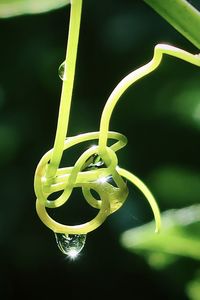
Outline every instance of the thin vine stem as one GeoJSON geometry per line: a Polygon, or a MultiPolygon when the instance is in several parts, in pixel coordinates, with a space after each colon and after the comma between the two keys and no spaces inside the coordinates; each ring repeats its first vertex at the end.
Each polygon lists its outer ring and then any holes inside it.
{"type": "Polygon", "coordinates": [[[179,32],[194,45],[200,50],[200,12],[186,0],[143,0],[150,6],[159,14],[165,19],[179,32]]]}
{"type": "Polygon", "coordinates": [[[58,119],[56,134],[52,155],[47,171],[46,177],[54,177],[56,173],[60,163],[62,157],[65,139],[67,134],[69,119],[71,104],[72,95],[74,82],[76,62],[77,55],[80,26],[82,6],[82,0],[71,0],[70,22],[69,27],[68,39],[66,55],[65,64],[65,69],[63,79],[59,112],[58,119]]]}
{"type": "Polygon", "coordinates": [[[123,94],[133,83],[155,70],[159,65],[162,59],[164,53],[178,58],[188,62],[195,65],[200,66],[200,55],[194,55],[188,52],[178,48],[169,45],[163,44],[158,44],[154,50],[154,55],[151,61],[145,65],[132,72],[120,81],[116,87],[111,94],[107,101],[102,114],[100,124],[100,130],[99,141],[100,153],[104,154],[107,143],[108,138],[109,126],[111,117],[114,109],[116,105],[120,98],[123,94]]]}

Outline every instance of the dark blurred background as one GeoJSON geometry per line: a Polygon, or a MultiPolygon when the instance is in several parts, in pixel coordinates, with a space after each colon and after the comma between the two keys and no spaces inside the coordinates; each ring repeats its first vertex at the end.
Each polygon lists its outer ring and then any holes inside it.
{"type": "MultiPolygon", "coordinates": [[[[0,239],[0,275],[1,299],[31,299],[42,298],[46,299],[93,298],[97,296],[106,298],[120,296],[136,299],[174,299],[189,300],[184,287],[200,266],[198,261],[185,257],[180,258],[177,263],[161,271],[151,268],[143,257],[127,251],[119,242],[120,235],[127,229],[139,226],[153,219],[152,213],[145,199],[137,189],[128,183],[130,194],[123,207],[117,212],[109,217],[101,227],[89,234],[84,248],[77,260],[71,261],[64,256],[57,247],[53,233],[39,220],[35,210],[35,198],[33,183],[35,168],[42,155],[53,146],[62,83],[58,76],[58,68],[64,59],[68,27],[69,6],[48,13],[15,17],[0,20],[0,158],[1,180],[0,239]]],[[[127,136],[129,143],[118,155],[119,165],[134,173],[146,183],[156,197],[161,211],[173,208],[179,208],[199,202],[200,192],[200,101],[199,68],[170,57],[165,58],[160,68],[134,85],[123,95],[114,112],[111,122],[111,130],[119,131],[127,136]]],[[[99,1],[84,0],[76,76],[69,128],[69,135],[98,130],[101,113],[107,98],[119,81],[131,71],[146,63],[152,58],[154,46],[158,43],[168,43],[198,54],[198,50],[146,4],[142,1],[103,0],[99,1]]],[[[78,222],[87,215],[87,206],[80,194],[74,194],[72,207],[64,212],[66,225],[71,216],[75,216],[78,222]]],[[[200,6],[198,1],[192,1],[196,6],[200,6]]]]}

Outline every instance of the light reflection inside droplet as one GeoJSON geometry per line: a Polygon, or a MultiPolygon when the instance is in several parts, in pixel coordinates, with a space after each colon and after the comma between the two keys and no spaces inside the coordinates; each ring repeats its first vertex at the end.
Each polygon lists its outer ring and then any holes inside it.
{"type": "Polygon", "coordinates": [[[78,258],[77,257],[79,254],[79,252],[74,249],[73,249],[69,251],[68,252],[67,256],[72,259],[78,258]]]}

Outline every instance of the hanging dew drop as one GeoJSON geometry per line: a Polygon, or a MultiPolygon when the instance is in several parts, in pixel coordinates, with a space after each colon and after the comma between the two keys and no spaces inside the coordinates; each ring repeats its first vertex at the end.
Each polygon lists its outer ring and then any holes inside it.
{"type": "Polygon", "coordinates": [[[82,235],[75,234],[71,234],[55,233],[55,236],[57,244],[62,253],[63,253],[73,259],[80,253],[83,248],[85,244],[86,238],[86,234],[80,234],[82,235]]]}
{"type": "Polygon", "coordinates": [[[66,74],[65,65],[65,61],[59,66],[58,73],[58,74],[61,80],[66,80],[66,74]]]}

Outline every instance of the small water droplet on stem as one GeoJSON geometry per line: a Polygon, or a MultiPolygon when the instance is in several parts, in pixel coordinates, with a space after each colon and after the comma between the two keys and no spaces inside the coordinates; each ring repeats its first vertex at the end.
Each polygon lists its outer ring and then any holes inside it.
{"type": "Polygon", "coordinates": [[[65,69],[66,65],[65,61],[59,66],[58,73],[58,74],[61,80],[66,80],[66,76],[67,78],[66,74],[66,70],[65,69]]]}

